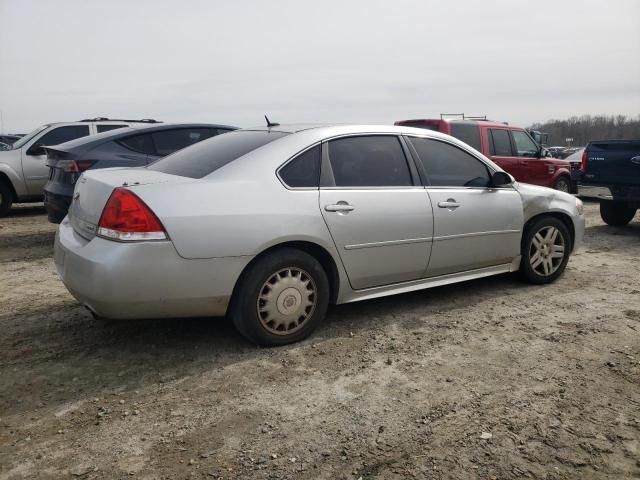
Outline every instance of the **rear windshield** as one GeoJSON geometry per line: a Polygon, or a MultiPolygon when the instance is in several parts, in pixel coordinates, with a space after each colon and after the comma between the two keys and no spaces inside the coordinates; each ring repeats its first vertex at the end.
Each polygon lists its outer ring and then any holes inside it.
{"type": "Polygon", "coordinates": [[[234,131],[205,140],[158,160],[147,167],[149,169],[169,174],[193,178],[201,178],[215,171],[223,166],[256,149],[288,134],[287,133],[274,131],[234,131]]]}
{"type": "Polygon", "coordinates": [[[456,138],[466,143],[477,150],[481,152],[480,131],[479,126],[475,124],[463,123],[457,123],[451,122],[451,135],[456,138]]]}

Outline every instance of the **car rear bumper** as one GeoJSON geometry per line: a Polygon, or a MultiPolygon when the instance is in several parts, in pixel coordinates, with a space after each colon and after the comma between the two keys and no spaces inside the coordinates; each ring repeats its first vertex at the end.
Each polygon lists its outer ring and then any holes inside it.
{"type": "Polygon", "coordinates": [[[48,220],[53,223],[60,223],[67,214],[72,200],[72,196],[70,196],[55,194],[45,190],[44,195],[44,205],[48,216],[48,220]]]}
{"type": "Polygon", "coordinates": [[[590,186],[586,185],[578,184],[578,196],[602,200],[613,200],[613,195],[610,188],[605,186],[590,186]]]}
{"type": "Polygon", "coordinates": [[[170,241],[142,242],[116,242],[98,237],[88,240],[76,233],[67,218],[60,225],[55,239],[54,260],[59,276],[69,291],[75,298],[98,316],[116,319],[219,316],[225,315],[234,286],[241,272],[252,258],[247,256],[204,259],[185,259],[180,257],[170,241]]]}

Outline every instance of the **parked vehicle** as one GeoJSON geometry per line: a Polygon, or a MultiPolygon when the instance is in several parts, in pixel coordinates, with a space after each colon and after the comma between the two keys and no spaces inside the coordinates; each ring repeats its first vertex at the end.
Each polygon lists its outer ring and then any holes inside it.
{"type": "Polygon", "coordinates": [[[101,117],[74,122],[45,124],[19,139],[12,145],[10,150],[0,151],[0,217],[6,215],[14,202],[26,203],[42,201],[44,186],[48,178],[49,169],[46,163],[46,157],[44,146],[58,144],[78,138],[96,134],[110,130],[138,124],[160,123],[152,119],[138,120],[114,120],[101,117]]]}
{"type": "Polygon", "coordinates": [[[49,179],[45,186],[44,203],[51,223],[60,223],[67,213],[72,198],[75,182],[83,171],[114,167],[132,167],[143,166],[185,147],[214,136],[237,129],[231,126],[208,124],[160,124],[141,128],[122,128],[97,135],[74,140],[58,145],[45,148],[47,155],[47,165],[50,169],[49,179]]]}
{"type": "Polygon", "coordinates": [[[11,145],[21,138],[21,137],[25,135],[17,134],[2,134],[4,135],[0,135],[0,143],[11,145]]]}
{"type": "Polygon", "coordinates": [[[542,132],[535,130],[527,130],[527,131],[532,138],[533,138],[535,142],[544,147],[547,147],[548,143],[549,135],[549,133],[542,132]]]}
{"type": "Polygon", "coordinates": [[[561,159],[564,158],[564,153],[567,149],[567,147],[559,146],[553,146],[547,148],[549,151],[552,157],[561,159]]]}
{"type": "Polygon", "coordinates": [[[505,124],[483,120],[462,120],[442,118],[443,119],[423,119],[398,121],[394,124],[427,129],[437,131],[451,135],[465,142],[488,157],[507,172],[514,176],[517,181],[549,187],[566,192],[575,193],[575,185],[571,183],[570,163],[555,158],[549,157],[546,149],[536,143],[525,129],[505,124]]]}
{"type": "Polygon", "coordinates": [[[612,226],[625,226],[632,220],[640,206],[640,140],[610,140],[590,142],[583,151],[581,169],[574,174],[579,182],[579,196],[600,200],[600,213],[604,222],[612,226]]]}
{"type": "Polygon", "coordinates": [[[571,252],[580,244],[585,227],[581,200],[562,192],[519,183],[483,155],[457,139],[437,132],[404,127],[383,126],[279,127],[236,130],[188,147],[142,168],[84,171],[77,184],[68,217],[61,223],[56,236],[54,254],[57,270],[68,290],[95,315],[108,318],[200,317],[228,314],[239,331],[250,340],[261,345],[279,345],[305,339],[325,316],[328,304],[353,302],[519,270],[523,280],[538,284],[554,281],[563,272],[571,252]]]}

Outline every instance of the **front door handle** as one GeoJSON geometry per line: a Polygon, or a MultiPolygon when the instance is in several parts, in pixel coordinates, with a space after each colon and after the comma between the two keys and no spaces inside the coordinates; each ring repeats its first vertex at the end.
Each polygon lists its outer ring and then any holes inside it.
{"type": "Polygon", "coordinates": [[[347,213],[354,210],[356,208],[353,206],[348,204],[348,203],[342,201],[335,204],[331,204],[325,205],[324,209],[328,212],[332,212],[347,213]]]}
{"type": "Polygon", "coordinates": [[[446,208],[452,210],[456,209],[456,208],[460,207],[460,204],[453,199],[452,200],[451,198],[446,201],[439,202],[438,205],[439,208],[446,208]]]}

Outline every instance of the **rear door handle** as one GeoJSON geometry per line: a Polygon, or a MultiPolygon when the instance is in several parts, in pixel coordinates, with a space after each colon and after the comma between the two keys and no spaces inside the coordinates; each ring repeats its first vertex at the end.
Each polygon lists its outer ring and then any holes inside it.
{"type": "Polygon", "coordinates": [[[345,202],[339,202],[336,204],[329,204],[324,207],[325,211],[329,212],[333,212],[346,213],[354,210],[356,208],[355,207],[345,202]]]}
{"type": "Polygon", "coordinates": [[[445,208],[453,210],[461,206],[460,205],[460,204],[453,199],[448,199],[447,201],[443,201],[438,203],[438,207],[441,208],[445,208]]]}

